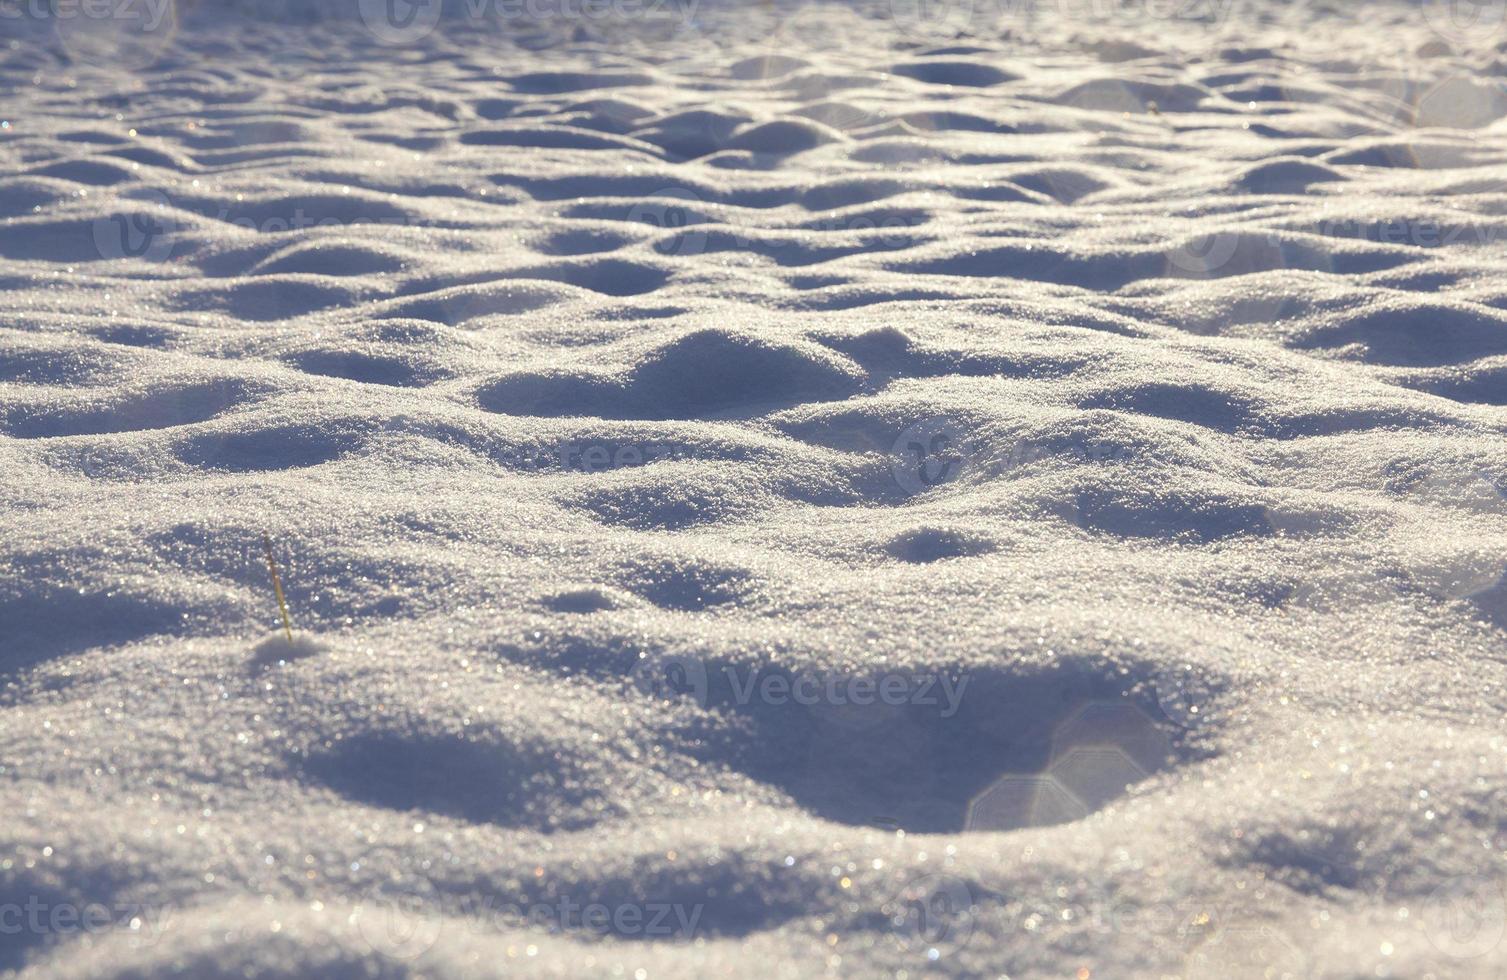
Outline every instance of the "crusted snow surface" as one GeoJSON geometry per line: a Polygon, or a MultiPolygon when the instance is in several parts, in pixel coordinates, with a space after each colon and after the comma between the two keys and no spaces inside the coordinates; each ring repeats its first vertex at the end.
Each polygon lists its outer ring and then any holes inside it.
{"type": "Polygon", "coordinates": [[[114,18],[46,5],[3,20],[0,185],[0,968],[51,977],[484,976],[1498,977],[1507,973],[1505,656],[1507,652],[1507,29],[1491,4],[1160,3],[544,4],[203,3],[173,11],[140,0],[114,18]],[[284,636],[262,537],[270,539],[295,634],[284,636]]]}

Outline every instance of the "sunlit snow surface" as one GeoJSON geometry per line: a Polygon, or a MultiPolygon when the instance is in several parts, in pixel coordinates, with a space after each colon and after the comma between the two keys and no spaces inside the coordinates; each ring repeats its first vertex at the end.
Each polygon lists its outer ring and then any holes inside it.
{"type": "Polygon", "coordinates": [[[1507,973],[1507,583],[1507,11],[1498,5],[1188,2],[600,3],[310,4],[0,3],[0,901],[0,965],[40,976],[524,976],[1499,977],[1507,973]],[[270,537],[295,630],[284,637],[262,536],[270,537]]]}

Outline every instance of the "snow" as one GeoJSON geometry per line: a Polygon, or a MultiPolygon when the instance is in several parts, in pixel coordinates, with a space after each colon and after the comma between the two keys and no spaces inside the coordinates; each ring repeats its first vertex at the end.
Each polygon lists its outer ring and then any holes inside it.
{"type": "Polygon", "coordinates": [[[396,22],[366,0],[137,2],[104,19],[77,8],[0,19],[0,527],[0,967],[40,977],[702,976],[1495,977],[1507,972],[1507,312],[1505,23],[1442,3],[892,3],[444,4],[396,22]],[[271,540],[294,630],[283,634],[262,537],[271,540]]]}

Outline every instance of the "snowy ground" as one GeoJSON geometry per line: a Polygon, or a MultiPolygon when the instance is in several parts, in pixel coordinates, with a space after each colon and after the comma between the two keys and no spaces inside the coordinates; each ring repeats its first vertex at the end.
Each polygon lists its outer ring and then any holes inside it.
{"type": "Polygon", "coordinates": [[[0,0],[0,805],[0,966],[39,976],[516,976],[1498,977],[1507,974],[1507,582],[1507,23],[1502,5],[979,0],[854,6],[674,0],[475,9],[351,3],[314,23],[295,0],[173,12],[159,0],[57,8],[0,0]],[[280,563],[296,640],[283,640],[262,535],[280,563]]]}

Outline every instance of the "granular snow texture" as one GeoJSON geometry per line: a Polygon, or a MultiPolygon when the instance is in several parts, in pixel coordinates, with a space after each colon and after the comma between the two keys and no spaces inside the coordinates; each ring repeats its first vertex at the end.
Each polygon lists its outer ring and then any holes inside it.
{"type": "Polygon", "coordinates": [[[0,967],[39,977],[1184,977],[1502,977],[1507,963],[1507,24],[1442,3],[668,3],[585,6],[449,5],[435,27],[361,4],[201,4],[147,29],[39,8],[0,26],[0,723],[0,967]],[[295,633],[284,637],[262,536],[271,538],[295,633]]]}

